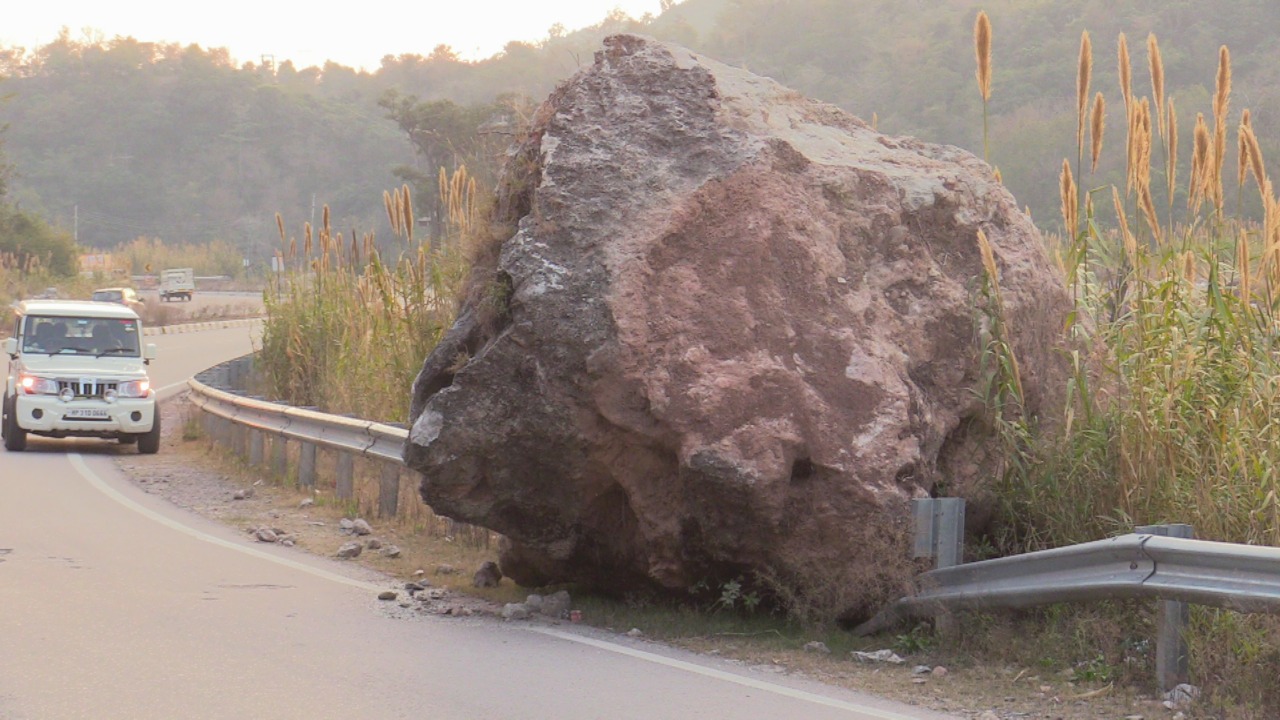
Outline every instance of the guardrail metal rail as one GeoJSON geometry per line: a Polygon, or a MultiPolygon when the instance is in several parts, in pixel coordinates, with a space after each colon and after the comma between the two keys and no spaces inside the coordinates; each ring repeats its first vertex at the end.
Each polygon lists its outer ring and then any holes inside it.
{"type": "Polygon", "coordinates": [[[963,501],[947,499],[916,500],[916,556],[939,558],[939,568],[917,576],[917,594],[898,600],[853,631],[863,636],[885,631],[911,619],[942,617],[960,611],[1024,608],[1070,602],[1133,598],[1161,601],[1157,647],[1157,680],[1164,691],[1187,679],[1186,649],[1182,634],[1187,621],[1187,604],[1207,605],[1245,613],[1280,612],[1280,548],[1190,539],[1191,529],[1188,525],[1139,526],[1134,533],[1077,545],[965,564],[954,564],[963,525],[963,501]]]}
{"type": "Polygon", "coordinates": [[[405,468],[402,453],[408,429],[373,421],[322,413],[237,394],[252,371],[252,354],[214,366],[188,381],[191,402],[203,411],[204,427],[211,437],[247,458],[252,466],[269,461],[274,471],[283,476],[288,472],[288,442],[299,443],[298,484],[304,487],[315,488],[317,450],[322,447],[336,452],[335,496],[342,501],[354,499],[354,459],[361,456],[380,464],[379,516],[389,517],[397,514],[401,474],[405,468]]]}

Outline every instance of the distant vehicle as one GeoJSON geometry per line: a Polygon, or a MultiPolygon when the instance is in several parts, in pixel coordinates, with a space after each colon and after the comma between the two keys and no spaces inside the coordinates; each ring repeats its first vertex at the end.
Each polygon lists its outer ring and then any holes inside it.
{"type": "Polygon", "coordinates": [[[189,268],[163,270],[160,277],[159,291],[161,300],[166,302],[172,299],[179,298],[185,301],[191,301],[195,291],[195,283],[194,270],[189,268]]]}
{"type": "Polygon", "coordinates": [[[156,356],[155,344],[142,345],[142,325],[137,313],[122,305],[80,301],[27,300],[16,306],[14,327],[18,335],[3,340],[3,351],[10,360],[0,413],[0,436],[7,451],[24,451],[29,434],[51,437],[95,437],[115,439],[122,444],[136,444],[141,454],[156,453],[160,446],[161,421],[146,365],[156,356]]]}
{"type": "Polygon", "coordinates": [[[94,291],[91,297],[92,301],[114,303],[123,305],[137,312],[143,307],[143,301],[134,289],[125,287],[118,287],[114,288],[103,288],[94,291]]]}

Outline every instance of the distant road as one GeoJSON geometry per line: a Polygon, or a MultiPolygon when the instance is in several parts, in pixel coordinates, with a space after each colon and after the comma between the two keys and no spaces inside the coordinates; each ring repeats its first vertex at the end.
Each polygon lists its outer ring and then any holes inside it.
{"type": "MultiPolygon", "coordinates": [[[[257,718],[321,720],[330,718],[617,719],[906,720],[944,717],[790,678],[762,675],[712,659],[571,626],[533,630],[531,625],[488,620],[396,617],[397,606],[374,599],[388,582],[359,568],[285,548],[249,543],[244,533],[184,511],[137,488],[120,475],[110,457],[135,449],[95,440],[50,441],[33,437],[26,453],[0,453],[0,718],[7,720],[257,718]]],[[[248,327],[153,337],[161,350],[152,375],[156,387],[174,388],[192,373],[250,350],[248,327]]]]}
{"type": "Polygon", "coordinates": [[[227,315],[244,316],[263,313],[262,293],[255,292],[201,291],[197,286],[197,290],[191,301],[179,301],[165,302],[160,300],[158,292],[154,290],[139,291],[139,295],[145,299],[146,308],[143,312],[145,318],[150,318],[154,325],[157,312],[164,315],[165,324],[174,324],[190,320],[205,320],[227,315]]]}

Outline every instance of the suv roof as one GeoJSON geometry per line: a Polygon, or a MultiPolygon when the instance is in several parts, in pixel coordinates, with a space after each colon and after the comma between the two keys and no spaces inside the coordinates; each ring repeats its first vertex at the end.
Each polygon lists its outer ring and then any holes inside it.
{"type": "Polygon", "coordinates": [[[138,319],[137,313],[126,306],[115,303],[71,300],[25,300],[18,304],[17,312],[22,315],[75,316],[132,319],[138,319]]]}

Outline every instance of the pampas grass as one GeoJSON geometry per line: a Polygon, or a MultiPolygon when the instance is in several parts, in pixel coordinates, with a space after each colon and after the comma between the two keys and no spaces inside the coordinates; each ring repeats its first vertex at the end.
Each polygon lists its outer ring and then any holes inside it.
{"type": "Polygon", "coordinates": [[[988,104],[991,93],[992,61],[992,31],[989,19],[985,11],[980,11],[975,21],[974,38],[976,61],[976,74],[979,90],[983,104],[983,127],[984,161],[989,162],[988,117],[988,104]]]}

